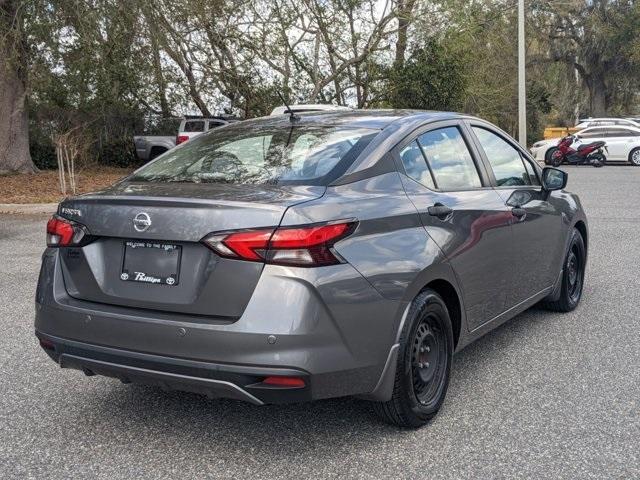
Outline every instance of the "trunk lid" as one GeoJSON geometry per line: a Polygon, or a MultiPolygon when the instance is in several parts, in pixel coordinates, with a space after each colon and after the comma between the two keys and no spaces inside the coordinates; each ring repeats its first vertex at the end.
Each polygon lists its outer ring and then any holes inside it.
{"type": "Polygon", "coordinates": [[[311,186],[274,186],[174,183],[130,183],[122,182],[102,192],[75,197],[61,202],[58,211],[60,215],[83,224],[96,239],[82,248],[63,248],[60,252],[63,277],[68,294],[77,299],[113,305],[166,311],[190,315],[201,315],[234,320],[242,314],[260,276],[264,264],[221,258],[199,242],[207,234],[218,231],[277,226],[288,207],[320,197],[324,194],[325,187],[311,186]],[[174,279],[159,284],[147,279],[169,278],[174,279]],[[136,229],[134,218],[141,215],[142,220],[136,229]]]}

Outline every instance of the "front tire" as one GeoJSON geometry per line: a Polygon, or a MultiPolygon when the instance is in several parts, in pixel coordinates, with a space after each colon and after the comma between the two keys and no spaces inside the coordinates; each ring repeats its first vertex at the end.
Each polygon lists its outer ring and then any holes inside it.
{"type": "Polygon", "coordinates": [[[584,283],[584,278],[586,263],[586,251],[584,241],[582,236],[578,230],[574,228],[567,252],[564,261],[560,295],[557,300],[543,302],[544,307],[553,311],[562,312],[569,312],[575,309],[579,303],[581,299],[584,283]]]}
{"type": "Polygon", "coordinates": [[[630,152],[629,157],[629,163],[634,166],[640,166],[640,148],[635,148],[630,152]]]}
{"type": "Polygon", "coordinates": [[[388,401],[374,404],[375,411],[385,421],[397,426],[407,428],[417,428],[424,425],[436,415],[444,401],[448,387],[453,351],[453,338],[451,322],[445,302],[434,290],[427,289],[418,295],[411,305],[401,333],[399,352],[392,398],[388,401]]]}
{"type": "Polygon", "coordinates": [[[556,168],[561,166],[564,160],[562,155],[553,155],[551,159],[551,165],[556,168]]]}
{"type": "Polygon", "coordinates": [[[554,153],[557,149],[557,147],[553,147],[549,149],[548,149],[546,153],[545,154],[545,164],[548,165],[552,165],[552,158],[554,153]]]}

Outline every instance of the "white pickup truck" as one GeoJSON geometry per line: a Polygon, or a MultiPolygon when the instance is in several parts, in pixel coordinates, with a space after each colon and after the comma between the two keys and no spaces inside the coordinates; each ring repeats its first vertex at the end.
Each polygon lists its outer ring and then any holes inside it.
{"type": "Polygon", "coordinates": [[[239,121],[231,117],[184,117],[179,123],[177,135],[151,135],[133,136],[137,156],[140,160],[149,161],[164,153],[175,146],[203,133],[214,128],[239,121]]]}

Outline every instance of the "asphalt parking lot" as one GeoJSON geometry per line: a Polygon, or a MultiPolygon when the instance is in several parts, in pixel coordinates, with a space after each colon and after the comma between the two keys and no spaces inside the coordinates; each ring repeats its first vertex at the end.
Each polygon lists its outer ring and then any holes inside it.
{"type": "Polygon", "coordinates": [[[590,256],[583,302],[575,312],[563,315],[532,308],[456,355],[451,386],[443,410],[429,426],[416,431],[402,431],[379,422],[365,401],[338,399],[300,405],[256,407],[233,401],[208,399],[197,395],[129,385],[101,377],[86,378],[79,372],[59,369],[39,348],[33,334],[33,300],[44,237],[45,217],[0,215],[0,478],[17,478],[441,478],[640,478],[640,273],[640,168],[609,166],[605,168],[569,167],[569,189],[580,194],[590,222],[590,256]]]}

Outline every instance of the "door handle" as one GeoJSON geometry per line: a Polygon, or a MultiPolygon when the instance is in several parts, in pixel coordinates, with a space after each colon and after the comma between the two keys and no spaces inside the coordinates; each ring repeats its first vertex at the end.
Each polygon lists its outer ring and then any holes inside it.
{"type": "Polygon", "coordinates": [[[444,219],[454,212],[451,208],[440,203],[437,203],[432,206],[428,207],[428,214],[432,216],[439,217],[437,218],[444,219]]]}
{"type": "Polygon", "coordinates": [[[519,219],[523,219],[526,215],[526,213],[527,213],[525,209],[520,207],[515,207],[511,209],[512,214],[519,219]]]}

